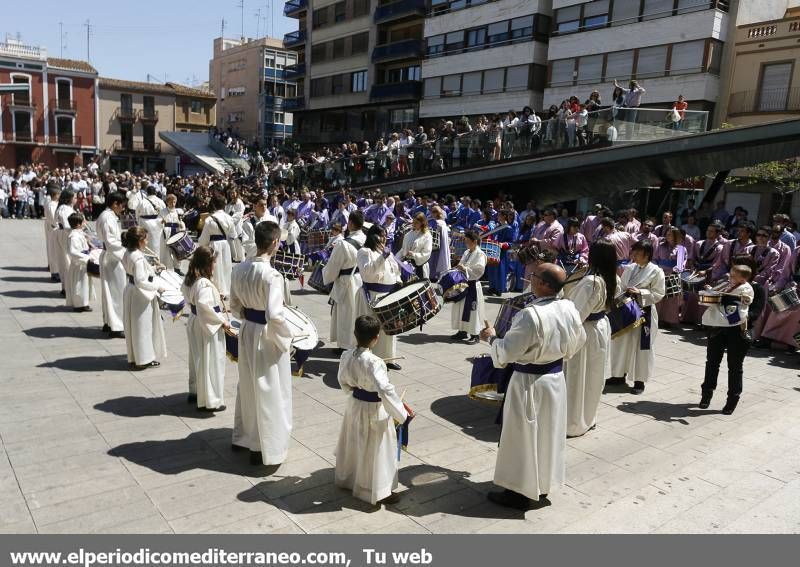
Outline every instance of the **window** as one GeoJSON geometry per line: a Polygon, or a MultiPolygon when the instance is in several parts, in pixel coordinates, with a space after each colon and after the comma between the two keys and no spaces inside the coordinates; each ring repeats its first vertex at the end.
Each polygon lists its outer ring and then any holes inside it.
{"type": "Polygon", "coordinates": [[[414,127],[417,120],[415,108],[406,108],[404,109],[395,109],[391,111],[390,118],[390,124],[391,130],[396,131],[408,128],[414,127]]]}
{"type": "Polygon", "coordinates": [[[277,54],[276,59],[276,69],[277,69],[281,70],[285,68],[287,63],[286,56],[283,54],[277,54]]]}
{"type": "Polygon", "coordinates": [[[269,54],[265,56],[265,67],[268,68],[274,68],[275,66],[275,58],[274,54],[269,54]]]}
{"type": "Polygon", "coordinates": [[[707,64],[707,72],[719,75],[718,74],[720,73],[723,45],[720,41],[713,40],[709,42],[709,52],[707,64]]]}
{"type": "Polygon", "coordinates": [[[529,38],[533,36],[533,25],[534,19],[533,15],[512,19],[510,23],[511,33],[511,40],[529,38]]]}
{"type": "Polygon", "coordinates": [[[367,52],[368,48],[369,38],[369,32],[364,32],[351,36],[351,53],[353,55],[367,52]]]}
{"type": "Polygon", "coordinates": [[[329,13],[328,6],[321,8],[313,11],[312,18],[312,29],[317,29],[328,25],[329,21],[328,17],[329,13]]]}
{"type": "Polygon", "coordinates": [[[346,17],[346,2],[340,2],[334,5],[334,22],[338,23],[344,21],[346,17]]]}
{"type": "Polygon", "coordinates": [[[581,9],[580,5],[558,9],[556,12],[556,31],[560,32],[560,33],[576,31],[580,29],[580,13],[581,9]]]}
{"type": "Polygon", "coordinates": [[[345,38],[338,38],[333,41],[333,56],[332,54],[333,59],[341,58],[345,56],[345,38]]]}
{"type": "Polygon", "coordinates": [[[293,98],[297,96],[297,85],[293,84],[285,84],[285,96],[291,98],[293,98]]]}
{"type": "Polygon", "coordinates": [[[634,54],[633,50],[609,53],[606,60],[606,67],[605,80],[610,82],[616,79],[622,81],[629,79],[632,75],[634,54]]]}
{"type": "Polygon", "coordinates": [[[143,124],[143,143],[145,148],[151,150],[155,148],[155,126],[152,124],[143,124]]]}
{"type": "Polygon", "coordinates": [[[123,148],[132,148],[133,144],[133,124],[126,122],[122,122],[124,123],[120,123],[120,135],[121,143],[123,148]]]}
{"type": "Polygon", "coordinates": [[[20,141],[33,141],[33,137],[31,125],[32,117],[31,112],[25,111],[13,111],[13,121],[15,138],[20,141]]]}
{"type": "Polygon", "coordinates": [[[519,65],[517,66],[509,67],[506,71],[506,78],[505,87],[507,91],[512,91],[527,90],[529,83],[529,65],[519,65]]]}
{"type": "Polygon", "coordinates": [[[370,0],[353,0],[353,18],[357,18],[366,15],[370,14],[370,0]]]}
{"type": "Polygon", "coordinates": [[[786,110],[792,71],[792,62],[780,63],[767,64],[762,67],[761,76],[758,92],[758,111],[763,112],[786,110]]]}
{"type": "Polygon", "coordinates": [[[672,11],[674,6],[674,0],[644,0],[643,20],[650,20],[672,15],[672,11]]]}
{"type": "Polygon", "coordinates": [[[331,77],[332,85],[332,94],[337,95],[345,93],[345,75],[339,74],[331,77]]]}
{"type": "Polygon", "coordinates": [[[442,97],[455,96],[460,96],[461,92],[461,75],[455,74],[457,75],[450,75],[442,77],[442,88],[441,95],[442,97]]]}
{"type": "Polygon", "coordinates": [[[508,28],[509,21],[504,21],[490,24],[487,29],[488,40],[490,44],[507,41],[509,37],[508,28]]]}
{"type": "Polygon", "coordinates": [[[192,114],[193,113],[202,113],[203,111],[203,105],[201,101],[197,100],[191,100],[190,105],[192,114]]]}
{"type": "Polygon", "coordinates": [[[418,65],[407,67],[406,72],[406,80],[411,81],[417,81],[421,80],[421,67],[418,65]]]}
{"type": "Polygon", "coordinates": [[[602,78],[603,61],[604,57],[603,55],[595,55],[593,56],[587,56],[579,58],[578,75],[578,83],[583,84],[601,82],[602,78]]]}
{"type": "Polygon", "coordinates": [[[486,40],[486,27],[481,27],[483,28],[479,28],[467,31],[467,38],[466,43],[467,47],[467,51],[474,49],[481,49],[485,46],[486,40]]]}
{"type": "Polygon", "coordinates": [[[703,57],[705,49],[705,40],[697,40],[699,41],[686,42],[673,45],[669,70],[671,75],[690,73],[696,73],[702,71],[703,63],[703,57]]]}
{"type": "Polygon", "coordinates": [[[636,73],[637,78],[643,78],[663,75],[666,68],[667,48],[669,47],[665,45],[640,49],[639,52],[636,73]]]}
{"type": "Polygon", "coordinates": [[[438,98],[441,92],[442,78],[440,77],[435,77],[426,79],[425,78],[424,85],[424,98],[438,98]]]}
{"type": "Polygon", "coordinates": [[[351,92],[355,93],[360,92],[365,92],[367,89],[367,71],[365,70],[351,73],[351,92]]]}
{"type": "Polygon", "coordinates": [[[447,54],[453,54],[459,52],[463,49],[464,45],[464,38],[465,34],[463,30],[457,31],[446,34],[446,45],[445,50],[447,54]]]}
{"type": "Polygon", "coordinates": [[[154,97],[146,95],[143,98],[143,105],[145,114],[150,115],[154,113],[155,106],[154,97]]]}
{"type": "Polygon", "coordinates": [[[129,114],[133,112],[133,103],[131,94],[120,94],[120,102],[122,110],[129,114]]]}
{"type": "Polygon", "coordinates": [[[284,112],[273,112],[272,115],[272,123],[277,124],[284,124],[285,122],[285,116],[284,112]]]}
{"type": "Polygon", "coordinates": [[[331,93],[331,77],[322,77],[324,78],[313,79],[311,82],[311,89],[310,96],[313,97],[329,96],[331,93]]]}
{"type": "Polygon", "coordinates": [[[312,64],[317,63],[324,62],[327,58],[327,44],[325,43],[318,44],[312,45],[311,54],[311,58],[312,64]]]}
{"type": "Polygon", "coordinates": [[[550,86],[557,86],[572,85],[574,78],[574,73],[575,59],[553,60],[551,67],[551,73],[550,86]]]}
{"type": "Polygon", "coordinates": [[[590,29],[603,26],[608,22],[609,0],[597,0],[583,5],[583,29],[590,29]]]}
{"type": "Polygon", "coordinates": [[[71,88],[71,81],[62,79],[56,79],[57,101],[70,101],[72,97],[71,88]]]}
{"type": "Polygon", "coordinates": [[[502,92],[504,87],[505,69],[501,68],[484,71],[483,94],[502,92]]]}
{"type": "Polygon", "coordinates": [[[56,136],[59,143],[70,143],[72,140],[73,118],[65,116],[58,116],[56,119],[56,136]]]}
{"type": "Polygon", "coordinates": [[[465,73],[462,78],[462,95],[475,95],[481,93],[482,79],[482,72],[478,71],[479,72],[465,73]]]}
{"type": "Polygon", "coordinates": [[[426,52],[429,57],[440,55],[444,52],[444,35],[439,35],[427,38],[427,45],[426,52]]]}
{"type": "Polygon", "coordinates": [[[612,21],[612,25],[620,25],[627,24],[638,21],[640,9],[640,0],[615,0],[613,6],[612,21]]]}
{"type": "Polygon", "coordinates": [[[683,14],[703,10],[708,9],[709,5],[708,0],[678,0],[677,14],[683,14]]]}

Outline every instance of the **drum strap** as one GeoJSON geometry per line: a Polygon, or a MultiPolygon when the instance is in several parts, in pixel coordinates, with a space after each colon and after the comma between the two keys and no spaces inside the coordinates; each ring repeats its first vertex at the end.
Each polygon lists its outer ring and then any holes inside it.
{"type": "Polygon", "coordinates": [[[160,217],[157,216],[159,215],[142,215],[138,218],[148,220],[154,220],[160,217]]]}
{"type": "Polygon", "coordinates": [[[371,303],[371,292],[378,293],[392,293],[397,288],[396,284],[388,284],[374,283],[364,282],[363,287],[368,304],[371,303]]]}
{"type": "Polygon", "coordinates": [[[210,241],[222,241],[226,240],[226,237],[223,235],[211,235],[210,237],[210,241]]]}
{"type": "Polygon", "coordinates": [[[477,281],[471,280],[467,282],[468,287],[463,302],[463,307],[461,319],[462,322],[469,322],[472,311],[477,310],[477,281]]]}
{"type": "Polygon", "coordinates": [[[244,308],[243,311],[244,318],[248,321],[259,324],[263,325],[267,324],[266,311],[247,308],[244,308]]]}
{"type": "MultiPolygon", "coordinates": [[[[220,231],[222,233],[223,239],[227,240],[227,235],[221,224],[219,222],[213,215],[209,215],[209,217],[208,218],[214,221],[217,227],[220,231]]],[[[213,241],[213,236],[211,238],[213,241]]]]}

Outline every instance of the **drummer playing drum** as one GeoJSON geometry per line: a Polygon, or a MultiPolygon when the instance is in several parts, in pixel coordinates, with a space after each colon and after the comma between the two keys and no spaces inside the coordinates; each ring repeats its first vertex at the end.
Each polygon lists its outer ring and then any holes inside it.
{"type": "Polygon", "coordinates": [[[468,229],[463,236],[467,249],[456,268],[468,277],[468,287],[466,293],[462,299],[452,304],[451,313],[451,327],[457,331],[451,338],[455,340],[463,340],[468,344],[474,344],[478,342],[485,311],[483,293],[479,281],[483,274],[486,267],[487,259],[486,254],[479,248],[479,238],[476,232],[468,229]]]}

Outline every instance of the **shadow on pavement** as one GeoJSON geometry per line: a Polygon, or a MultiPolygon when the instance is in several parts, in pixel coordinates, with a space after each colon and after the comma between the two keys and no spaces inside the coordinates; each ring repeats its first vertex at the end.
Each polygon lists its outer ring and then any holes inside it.
{"type": "Polygon", "coordinates": [[[68,371],[92,373],[102,371],[114,371],[116,372],[130,370],[126,355],[108,355],[104,356],[81,356],[69,358],[64,358],[48,362],[38,365],[38,367],[47,368],[55,368],[68,371]]]}
{"type": "Polygon", "coordinates": [[[49,272],[49,267],[20,266],[1,266],[0,270],[10,271],[29,272],[49,272]]]}
{"type": "Polygon", "coordinates": [[[189,417],[205,419],[213,417],[214,413],[197,410],[196,403],[187,403],[186,394],[173,394],[168,396],[155,397],[133,396],[126,396],[107,400],[94,405],[94,409],[120,416],[133,418],[166,415],[180,417],[189,417]]]}
{"type": "MultiPolygon", "coordinates": [[[[480,441],[499,442],[500,436],[500,428],[495,422],[500,406],[492,403],[473,400],[463,395],[442,397],[431,402],[431,411],[436,415],[459,427],[463,433],[480,441]]],[[[413,444],[413,425],[410,433],[413,444]]]]}
{"type": "Polygon", "coordinates": [[[90,339],[105,338],[106,334],[101,332],[100,328],[84,327],[73,327],[57,326],[55,327],[39,327],[22,330],[26,335],[33,338],[47,339],[60,338],[71,338],[90,339]]]}
{"type": "Polygon", "coordinates": [[[443,335],[434,335],[428,334],[424,333],[418,333],[407,335],[402,335],[398,337],[398,342],[411,345],[424,345],[432,343],[447,343],[460,344],[453,341],[450,335],[447,334],[443,335]]]}
{"type": "Polygon", "coordinates": [[[12,290],[0,292],[3,296],[23,299],[36,298],[64,298],[59,295],[59,289],[54,287],[52,290],[12,290]]]}
{"type": "Polygon", "coordinates": [[[0,278],[0,280],[8,282],[25,283],[52,283],[54,286],[59,285],[57,282],[53,282],[50,277],[39,277],[17,276],[8,276],[0,278]]]}
{"type": "Polygon", "coordinates": [[[73,309],[63,305],[58,306],[46,305],[36,305],[32,306],[25,306],[11,307],[11,310],[21,311],[28,313],[62,313],[71,312],[73,309]]]}
{"type": "MultiPolygon", "coordinates": [[[[664,402],[644,401],[638,401],[634,402],[624,402],[616,407],[621,411],[641,415],[648,415],[659,421],[670,423],[679,423],[687,426],[690,423],[684,418],[692,418],[705,415],[720,414],[722,410],[700,410],[696,403],[684,404],[676,404],[664,402]]],[[[724,392],[722,396],[724,399],[724,392]]]]}

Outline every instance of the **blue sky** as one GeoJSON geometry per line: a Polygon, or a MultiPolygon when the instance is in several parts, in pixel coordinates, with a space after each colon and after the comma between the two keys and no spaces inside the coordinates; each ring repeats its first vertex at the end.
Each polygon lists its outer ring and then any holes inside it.
{"type": "MultiPolygon", "coordinates": [[[[83,24],[89,19],[92,26],[90,46],[90,61],[102,75],[120,79],[146,81],[148,73],[163,82],[166,74],[166,80],[191,84],[208,80],[208,64],[213,48],[213,39],[220,35],[222,18],[226,21],[225,37],[240,37],[242,28],[242,13],[239,0],[99,0],[44,0],[4,1],[0,21],[0,40],[19,35],[24,43],[46,47],[50,56],[58,57],[62,54],[59,27],[61,21],[65,37],[63,54],[65,58],[86,60],[87,51],[86,28],[83,24]]],[[[247,37],[264,36],[267,29],[278,37],[297,28],[297,20],[283,17],[284,0],[244,0],[244,30],[247,37]]]]}

